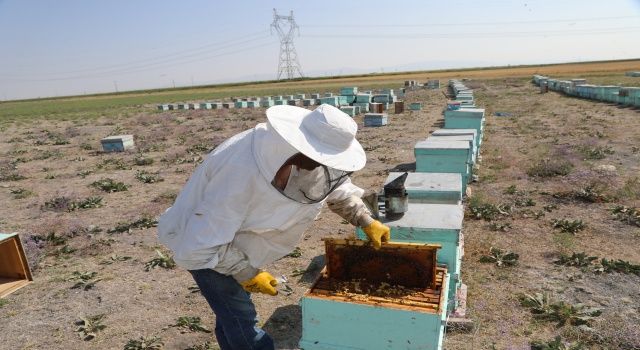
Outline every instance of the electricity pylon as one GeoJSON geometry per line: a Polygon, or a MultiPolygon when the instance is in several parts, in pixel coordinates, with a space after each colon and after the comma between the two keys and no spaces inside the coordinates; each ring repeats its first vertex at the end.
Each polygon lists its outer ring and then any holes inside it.
{"type": "Polygon", "coordinates": [[[293,15],[293,11],[291,11],[289,16],[278,15],[276,9],[273,9],[274,16],[274,20],[271,26],[272,32],[275,29],[280,39],[280,47],[278,68],[277,79],[279,80],[286,76],[286,79],[291,79],[295,78],[296,74],[303,78],[302,69],[300,65],[293,41],[294,34],[297,30],[299,36],[299,28],[294,19],[293,15]]]}

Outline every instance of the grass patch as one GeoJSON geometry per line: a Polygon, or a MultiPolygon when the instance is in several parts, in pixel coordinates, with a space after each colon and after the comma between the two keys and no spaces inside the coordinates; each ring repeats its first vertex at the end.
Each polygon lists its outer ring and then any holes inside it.
{"type": "Polygon", "coordinates": [[[15,189],[11,189],[10,192],[14,197],[14,199],[23,199],[31,196],[35,194],[31,191],[23,188],[17,188],[15,189]]]}
{"type": "Polygon", "coordinates": [[[556,301],[551,298],[548,293],[537,293],[533,295],[525,294],[518,296],[522,306],[529,309],[534,318],[556,323],[557,328],[567,325],[579,326],[590,329],[589,326],[594,318],[601,315],[601,309],[597,308],[589,308],[582,304],[572,304],[561,301],[556,301]]]}
{"type": "Polygon", "coordinates": [[[479,261],[483,263],[492,263],[499,267],[506,267],[518,265],[517,264],[520,256],[516,253],[511,252],[502,250],[494,247],[491,247],[488,255],[483,255],[479,261]]]}
{"type": "Polygon", "coordinates": [[[575,234],[580,231],[584,230],[586,228],[586,224],[581,220],[554,219],[551,221],[552,227],[556,228],[560,230],[560,232],[567,233],[575,234]]]}
{"type": "Polygon", "coordinates": [[[103,313],[98,315],[90,316],[82,318],[74,323],[78,326],[76,330],[81,338],[85,341],[89,341],[95,339],[97,333],[105,329],[107,325],[101,324],[105,316],[103,313]]]}
{"type": "Polygon", "coordinates": [[[145,264],[145,271],[149,271],[154,268],[159,267],[166,269],[171,269],[175,268],[176,264],[172,257],[165,255],[160,251],[156,249],[156,254],[157,252],[158,257],[152,259],[145,264]]]}
{"type": "Polygon", "coordinates": [[[89,185],[90,186],[96,188],[108,193],[126,191],[128,190],[128,185],[124,184],[123,182],[119,182],[109,178],[104,178],[94,182],[89,185]]]}
{"type": "Polygon", "coordinates": [[[153,174],[146,171],[137,171],[135,175],[135,178],[139,181],[145,183],[155,183],[164,181],[163,177],[162,179],[158,174],[153,174]]]}
{"type": "Polygon", "coordinates": [[[98,273],[96,272],[84,272],[74,271],[69,281],[73,281],[77,282],[70,289],[81,289],[86,291],[93,288],[98,281],[102,280],[96,277],[98,273]]]}
{"type": "Polygon", "coordinates": [[[610,209],[614,217],[618,220],[631,225],[640,227],[640,209],[633,207],[627,207],[622,205],[618,205],[610,209]]]}
{"type": "Polygon", "coordinates": [[[154,159],[150,157],[146,157],[142,155],[139,155],[134,158],[134,164],[138,166],[144,166],[151,165],[154,163],[154,159]]]}
{"type": "Polygon", "coordinates": [[[531,342],[531,350],[585,350],[587,349],[582,343],[578,342],[566,343],[568,342],[563,342],[561,336],[556,336],[554,340],[544,342],[537,340],[531,342]]]}
{"type": "Polygon", "coordinates": [[[203,325],[202,326],[201,318],[196,316],[180,316],[177,320],[173,327],[179,327],[185,330],[196,332],[212,333],[212,332],[203,325]]]}
{"type": "Polygon", "coordinates": [[[107,233],[113,234],[114,233],[122,233],[126,232],[130,233],[134,229],[142,229],[155,227],[158,225],[158,221],[152,218],[146,217],[142,217],[134,221],[126,223],[119,223],[112,229],[107,230],[107,233]]]}
{"type": "Polygon", "coordinates": [[[103,206],[102,197],[92,196],[79,201],[76,201],[68,197],[62,196],[64,197],[57,197],[45,202],[42,209],[58,212],[69,212],[74,211],[78,209],[85,209],[98,208],[103,206]]]}
{"type": "Polygon", "coordinates": [[[587,146],[583,146],[578,148],[579,151],[583,156],[585,160],[600,160],[606,158],[607,155],[611,155],[616,152],[610,147],[597,146],[593,147],[587,146]]]}
{"type": "Polygon", "coordinates": [[[163,340],[159,337],[141,337],[138,339],[130,339],[125,345],[123,349],[126,350],[159,350],[163,349],[164,345],[163,340]]]}
{"type": "Polygon", "coordinates": [[[567,175],[571,172],[573,168],[573,164],[567,160],[561,159],[543,159],[531,167],[527,170],[527,174],[532,177],[537,178],[547,178],[559,176],[563,176],[567,175]]]}

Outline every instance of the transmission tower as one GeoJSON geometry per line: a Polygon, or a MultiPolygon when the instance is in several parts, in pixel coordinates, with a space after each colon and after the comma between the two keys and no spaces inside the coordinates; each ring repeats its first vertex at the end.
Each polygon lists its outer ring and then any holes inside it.
{"type": "Polygon", "coordinates": [[[302,69],[300,65],[293,41],[294,34],[297,30],[299,36],[299,28],[294,19],[293,15],[293,11],[291,11],[289,16],[278,15],[276,9],[273,9],[274,19],[273,23],[271,24],[272,34],[274,29],[275,29],[280,39],[280,47],[277,80],[283,79],[283,75],[287,79],[291,79],[295,78],[296,74],[303,78],[302,69]]]}

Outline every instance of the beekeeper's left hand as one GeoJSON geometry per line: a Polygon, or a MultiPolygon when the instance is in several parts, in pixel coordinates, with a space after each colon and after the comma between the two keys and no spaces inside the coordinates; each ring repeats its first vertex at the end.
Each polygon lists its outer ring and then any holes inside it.
{"type": "Polygon", "coordinates": [[[390,228],[379,221],[375,219],[371,224],[363,228],[363,230],[369,239],[372,243],[375,249],[379,249],[381,246],[381,242],[388,242],[390,239],[390,228]]]}

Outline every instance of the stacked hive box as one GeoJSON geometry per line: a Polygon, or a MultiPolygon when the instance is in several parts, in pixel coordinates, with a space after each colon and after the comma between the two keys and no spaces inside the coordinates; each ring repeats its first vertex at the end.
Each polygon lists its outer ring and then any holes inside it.
{"type": "Polygon", "coordinates": [[[440,140],[426,139],[428,140],[418,141],[414,147],[414,153],[416,160],[416,172],[439,173],[457,173],[461,175],[462,185],[463,191],[466,191],[466,185],[470,180],[473,163],[473,149],[468,141],[446,140],[440,140]]]}
{"type": "MultiPolygon", "coordinates": [[[[404,185],[409,198],[409,203],[455,204],[461,204],[462,200],[462,181],[460,173],[426,173],[415,172],[409,173],[404,185]]],[[[386,185],[395,179],[402,175],[402,173],[396,172],[390,172],[384,184],[386,185]]]]}
{"type": "MultiPolygon", "coordinates": [[[[462,225],[465,210],[461,204],[447,204],[417,203],[409,203],[408,210],[400,219],[394,220],[380,219],[383,223],[391,228],[391,242],[424,243],[441,245],[437,260],[439,264],[446,265],[449,275],[448,288],[447,292],[448,298],[447,313],[453,313],[458,305],[458,299],[456,295],[462,285],[460,276],[461,262],[464,250],[463,244],[462,225]]],[[[359,227],[356,235],[363,240],[367,240],[366,236],[359,227]]]]}
{"type": "Polygon", "coordinates": [[[302,316],[302,335],[299,346],[306,350],[353,349],[415,349],[438,350],[442,348],[448,300],[447,285],[450,278],[446,268],[438,267],[435,261],[439,259],[438,245],[426,244],[392,243],[384,244],[380,250],[375,250],[362,241],[346,240],[325,240],[326,258],[326,267],[307,293],[301,298],[302,316]],[[403,292],[398,295],[394,286],[402,286],[403,292]]]}
{"type": "MultiPolygon", "coordinates": [[[[440,246],[436,259],[439,266],[446,267],[448,273],[442,283],[443,294],[446,298],[446,313],[426,316],[419,314],[398,311],[394,305],[378,302],[375,308],[365,302],[329,297],[324,289],[327,285],[322,276],[302,299],[303,333],[300,347],[306,349],[335,349],[344,348],[361,349],[378,348],[399,349],[442,349],[443,329],[432,323],[437,319],[444,321],[448,315],[463,317],[465,312],[466,287],[462,283],[460,272],[464,247],[462,227],[464,212],[462,200],[472,167],[478,158],[483,129],[484,111],[460,107],[461,115],[454,114],[445,129],[436,130],[431,137],[417,143],[414,151],[416,155],[416,172],[409,173],[404,183],[409,203],[407,211],[398,219],[388,219],[382,214],[380,220],[391,228],[391,242],[436,245],[440,246]],[[381,326],[386,332],[376,332],[381,326]]],[[[461,97],[455,105],[473,105],[463,101],[473,101],[473,92],[457,81],[455,85],[450,82],[454,95],[461,97]]],[[[390,173],[384,184],[394,181],[402,173],[390,173]]],[[[366,236],[359,227],[355,232],[361,240],[366,240],[366,236]]],[[[389,95],[389,90],[374,96],[371,101],[381,100],[382,95],[389,95]]],[[[384,213],[383,196],[379,196],[379,206],[384,213]]],[[[379,118],[383,115],[367,114],[379,118]]],[[[327,254],[327,266],[331,265],[327,254]]],[[[365,115],[365,126],[368,119],[365,115]]]]}

